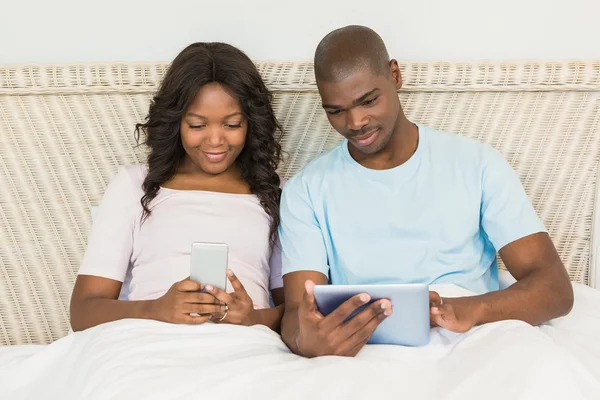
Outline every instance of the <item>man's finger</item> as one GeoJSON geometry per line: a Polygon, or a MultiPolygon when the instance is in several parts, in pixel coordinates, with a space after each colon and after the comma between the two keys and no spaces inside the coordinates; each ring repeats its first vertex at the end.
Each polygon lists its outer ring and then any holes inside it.
{"type": "Polygon", "coordinates": [[[324,330],[329,331],[334,330],[344,323],[345,320],[358,308],[368,303],[371,299],[370,294],[362,293],[354,296],[347,300],[327,316],[321,321],[321,326],[324,330]]]}
{"type": "Polygon", "coordinates": [[[356,335],[366,335],[365,340],[369,340],[368,339],[379,324],[383,320],[392,313],[392,306],[390,300],[385,299],[374,302],[352,318],[352,319],[344,323],[339,329],[339,337],[350,338],[356,335]],[[366,326],[371,327],[365,330],[366,326]]]}
{"type": "MultiPolygon", "coordinates": [[[[340,348],[341,355],[351,356],[355,356],[369,340],[374,332],[381,322],[382,322],[389,316],[382,312],[377,312],[372,318],[368,320],[366,324],[363,324],[361,328],[356,331],[346,339],[340,348]]],[[[360,313],[364,313],[369,310],[364,310],[360,313]]],[[[387,310],[391,312],[391,307],[387,310]]]]}
{"type": "Polygon", "coordinates": [[[304,311],[309,313],[318,312],[316,301],[314,295],[314,287],[315,285],[313,281],[307,280],[305,283],[305,291],[302,302],[300,306],[304,311]]]}
{"type": "Polygon", "coordinates": [[[452,312],[449,305],[443,305],[441,306],[434,306],[430,308],[430,319],[433,324],[440,327],[444,328],[448,328],[451,322],[452,312]]]}
{"type": "Polygon", "coordinates": [[[441,305],[442,301],[440,296],[437,292],[433,291],[430,291],[429,294],[429,301],[430,307],[438,306],[441,305]]]}
{"type": "Polygon", "coordinates": [[[247,297],[248,297],[248,295],[244,287],[232,270],[227,270],[227,275],[230,282],[235,292],[238,296],[247,297]]]}

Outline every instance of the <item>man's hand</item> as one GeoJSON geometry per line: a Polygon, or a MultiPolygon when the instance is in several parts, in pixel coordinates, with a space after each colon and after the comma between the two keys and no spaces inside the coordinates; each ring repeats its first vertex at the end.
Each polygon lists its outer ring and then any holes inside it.
{"type": "Polygon", "coordinates": [[[438,326],[451,331],[461,333],[469,331],[477,323],[477,319],[472,307],[464,307],[468,301],[468,298],[453,299],[451,298],[442,299],[437,292],[430,291],[429,295],[430,307],[430,322],[433,327],[438,326]]]}
{"type": "Polygon", "coordinates": [[[298,309],[298,331],[295,339],[298,352],[303,356],[312,357],[327,355],[350,356],[356,355],[369,339],[379,324],[392,313],[391,301],[383,299],[373,302],[350,320],[344,322],[356,309],[372,300],[369,295],[365,293],[357,295],[348,300],[326,317],[318,311],[314,295],[314,283],[310,280],[305,283],[306,291],[298,309]]]}
{"type": "Polygon", "coordinates": [[[535,326],[568,313],[573,305],[573,288],[568,275],[548,234],[544,233],[537,233],[517,240],[500,249],[499,253],[507,268],[517,282],[505,289],[493,291],[480,295],[456,298],[441,299],[437,293],[430,291],[430,317],[432,326],[439,326],[455,332],[465,332],[476,325],[505,320],[520,320],[535,326]]]}

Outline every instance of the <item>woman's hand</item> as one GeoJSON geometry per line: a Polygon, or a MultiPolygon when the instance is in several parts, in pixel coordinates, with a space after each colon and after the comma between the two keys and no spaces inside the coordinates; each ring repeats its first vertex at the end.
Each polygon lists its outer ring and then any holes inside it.
{"type": "Polygon", "coordinates": [[[222,303],[225,308],[223,311],[219,311],[213,314],[211,321],[249,326],[254,324],[253,318],[254,312],[253,300],[250,298],[242,284],[231,270],[227,270],[227,274],[228,278],[234,290],[232,293],[228,293],[211,285],[206,285],[204,289],[222,303]]]}
{"type": "Polygon", "coordinates": [[[201,324],[213,319],[215,315],[220,315],[224,312],[225,306],[218,303],[213,295],[199,292],[202,288],[201,284],[188,278],[174,284],[162,297],[152,301],[151,310],[152,318],[164,322],[180,324],[201,324]]]}

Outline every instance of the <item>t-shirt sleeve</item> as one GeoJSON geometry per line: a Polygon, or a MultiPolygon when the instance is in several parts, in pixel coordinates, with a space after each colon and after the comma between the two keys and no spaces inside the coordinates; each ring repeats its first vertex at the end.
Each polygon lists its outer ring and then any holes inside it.
{"type": "Polygon", "coordinates": [[[298,271],[315,271],[320,272],[327,276],[329,272],[327,253],[322,232],[313,209],[307,188],[300,179],[292,179],[283,189],[280,211],[281,222],[279,229],[279,236],[281,241],[282,255],[282,275],[298,271]]]}
{"type": "Polygon", "coordinates": [[[272,252],[269,263],[270,269],[270,290],[281,288],[283,287],[282,268],[282,263],[281,244],[278,236],[277,236],[272,252]]]}
{"type": "Polygon", "coordinates": [[[546,232],[546,228],[538,216],[522,185],[518,176],[509,164],[499,152],[489,146],[485,146],[483,162],[482,179],[481,225],[489,240],[497,252],[508,244],[529,235],[541,232],[546,232]]]}
{"type": "Polygon", "coordinates": [[[110,182],[94,215],[93,219],[92,228],[88,237],[88,244],[79,271],[79,275],[89,275],[103,277],[122,282],[125,280],[132,253],[134,224],[136,205],[134,182],[128,169],[123,166],[110,182]]]}

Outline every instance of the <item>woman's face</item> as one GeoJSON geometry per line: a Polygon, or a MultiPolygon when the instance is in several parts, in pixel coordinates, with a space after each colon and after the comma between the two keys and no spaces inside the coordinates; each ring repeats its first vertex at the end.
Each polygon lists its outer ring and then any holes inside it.
{"type": "Polygon", "coordinates": [[[183,147],[190,161],[198,168],[209,175],[217,175],[226,171],[232,166],[244,147],[247,133],[247,120],[243,114],[238,100],[230,95],[219,83],[208,83],[200,89],[181,120],[181,138],[183,147]]]}

